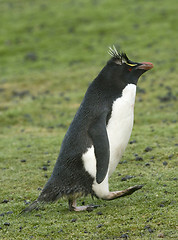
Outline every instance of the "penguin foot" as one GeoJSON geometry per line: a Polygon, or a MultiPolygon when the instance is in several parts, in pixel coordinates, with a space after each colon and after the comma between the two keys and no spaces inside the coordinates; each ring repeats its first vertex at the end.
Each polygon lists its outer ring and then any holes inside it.
{"type": "Polygon", "coordinates": [[[69,210],[72,211],[77,211],[75,212],[84,211],[89,211],[87,212],[93,211],[93,209],[98,207],[100,205],[91,205],[81,206],[77,206],[76,201],[76,199],[71,199],[67,200],[69,201],[69,210]]]}
{"type": "Polygon", "coordinates": [[[130,187],[127,189],[119,191],[111,192],[107,193],[109,194],[107,195],[101,199],[105,200],[112,200],[117,198],[122,197],[129,195],[130,195],[136,191],[142,188],[144,186],[142,185],[137,185],[130,187]]]}

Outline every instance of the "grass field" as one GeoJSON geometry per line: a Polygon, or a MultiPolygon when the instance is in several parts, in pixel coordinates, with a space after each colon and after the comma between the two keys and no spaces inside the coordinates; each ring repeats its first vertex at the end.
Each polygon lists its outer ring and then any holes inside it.
{"type": "Polygon", "coordinates": [[[131,0],[84,0],[49,1],[45,0],[0,0],[0,239],[134,239],[178,239],[176,221],[178,217],[177,206],[177,169],[178,127],[177,121],[178,107],[177,98],[178,94],[176,66],[178,62],[178,56],[176,52],[178,35],[177,28],[178,21],[177,16],[178,4],[176,0],[137,1],[131,0]],[[97,75],[110,57],[107,53],[108,47],[115,44],[119,50],[126,52],[132,61],[148,61],[153,62],[154,68],[139,79],[135,110],[135,122],[130,142],[120,164],[110,180],[110,190],[116,190],[123,189],[136,184],[144,184],[144,188],[131,196],[108,202],[88,197],[79,199],[79,205],[83,202],[97,204],[101,206],[91,212],[74,213],[69,211],[67,202],[64,198],[53,204],[48,204],[38,211],[34,211],[26,215],[18,216],[19,212],[30,202],[36,199],[51,173],[57,158],[62,140],[69,126],[89,84],[97,75]]]}

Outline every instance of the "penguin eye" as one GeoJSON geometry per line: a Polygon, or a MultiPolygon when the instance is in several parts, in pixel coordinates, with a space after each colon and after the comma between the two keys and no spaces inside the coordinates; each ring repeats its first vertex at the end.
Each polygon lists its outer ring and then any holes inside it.
{"type": "Polygon", "coordinates": [[[131,72],[132,70],[132,68],[127,69],[131,72]]]}

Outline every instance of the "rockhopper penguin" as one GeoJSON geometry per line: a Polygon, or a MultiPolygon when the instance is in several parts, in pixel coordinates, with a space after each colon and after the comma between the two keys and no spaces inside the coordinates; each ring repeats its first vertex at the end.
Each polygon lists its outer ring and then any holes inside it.
{"type": "Polygon", "coordinates": [[[142,185],[137,185],[124,190],[112,192],[109,191],[109,185],[108,181],[115,169],[124,152],[129,140],[133,126],[134,114],[134,107],[137,82],[139,77],[145,72],[153,67],[153,63],[147,62],[138,63],[129,60],[125,53],[119,53],[113,45],[113,48],[109,48],[109,53],[112,57],[90,85],[78,110],[63,140],[59,155],[50,179],[48,180],[37,200],[21,212],[30,211],[37,207],[38,203],[51,202],[55,201],[62,197],[66,197],[69,202],[69,209],[76,211],[88,210],[92,206],[77,206],[76,201],[77,197],[84,195],[90,194],[104,200],[110,200],[129,195],[142,187],[142,185]]]}

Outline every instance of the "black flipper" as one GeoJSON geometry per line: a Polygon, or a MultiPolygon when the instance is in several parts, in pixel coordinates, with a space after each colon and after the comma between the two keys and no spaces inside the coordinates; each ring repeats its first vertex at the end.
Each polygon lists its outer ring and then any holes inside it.
{"type": "Polygon", "coordinates": [[[107,173],[108,169],[110,152],[109,147],[109,142],[107,133],[106,128],[106,118],[105,113],[98,118],[96,120],[91,126],[89,130],[89,134],[92,140],[94,146],[94,150],[96,159],[96,170],[97,168],[96,176],[96,180],[98,184],[102,182],[104,179],[107,173]]]}

